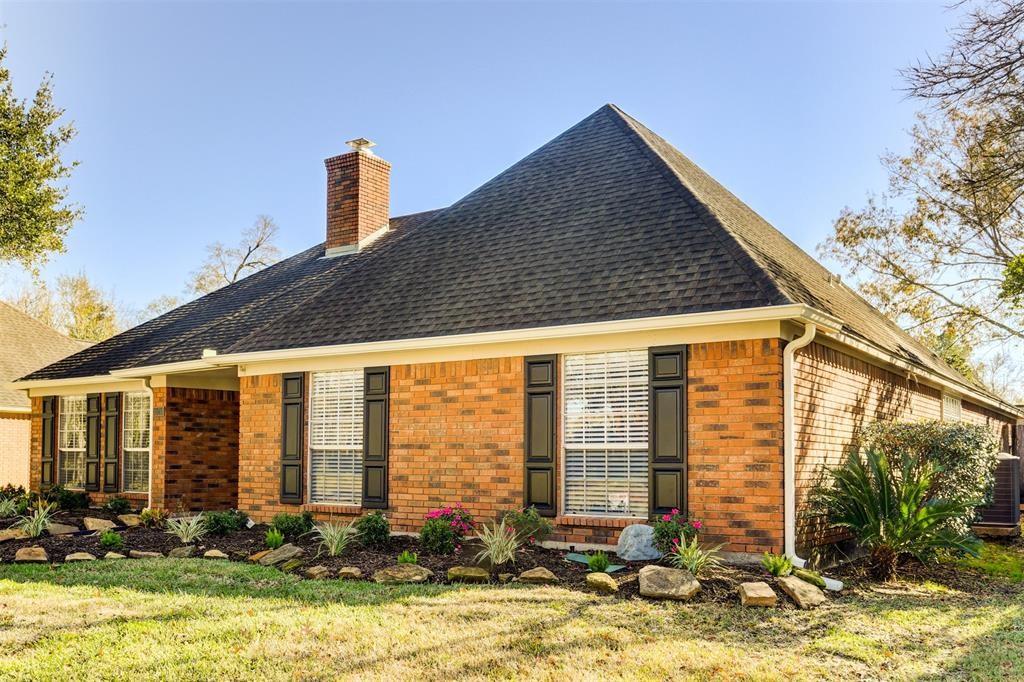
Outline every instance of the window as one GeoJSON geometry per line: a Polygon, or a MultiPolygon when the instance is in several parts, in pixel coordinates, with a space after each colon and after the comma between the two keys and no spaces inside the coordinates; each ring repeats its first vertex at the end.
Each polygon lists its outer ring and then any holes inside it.
{"type": "Polygon", "coordinates": [[[58,483],[69,488],[83,488],[86,468],[85,461],[87,418],[86,396],[66,396],[60,398],[58,413],[58,448],[59,454],[58,483]]]}
{"type": "Polygon", "coordinates": [[[124,393],[123,398],[122,450],[122,491],[144,493],[149,491],[150,441],[151,434],[150,411],[150,396],[146,393],[124,393]]]}
{"type": "Polygon", "coordinates": [[[628,516],[646,517],[648,509],[648,354],[646,350],[566,355],[563,359],[563,449],[564,509],[567,514],[628,516]]]}
{"type": "Polygon", "coordinates": [[[943,421],[954,422],[960,422],[962,417],[961,410],[961,400],[957,397],[943,394],[942,415],[943,421]]]}
{"type": "Polygon", "coordinates": [[[309,485],[311,502],[318,503],[360,505],[362,495],[364,370],[347,370],[335,372],[313,373],[311,383],[309,437],[310,463],[309,485]]]}

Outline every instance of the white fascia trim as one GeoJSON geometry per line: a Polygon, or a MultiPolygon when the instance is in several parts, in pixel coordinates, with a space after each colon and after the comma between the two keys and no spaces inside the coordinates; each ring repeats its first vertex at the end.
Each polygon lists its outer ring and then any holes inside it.
{"type": "Polygon", "coordinates": [[[8,406],[0,405],[0,413],[24,413],[26,414],[31,413],[31,407],[19,406],[8,406]]]}
{"type": "Polygon", "coordinates": [[[110,371],[110,376],[120,378],[143,378],[161,374],[171,374],[185,372],[210,371],[218,368],[211,365],[209,360],[218,356],[212,355],[205,355],[207,351],[203,351],[205,359],[187,361],[116,370],[110,371]]]}
{"type": "Polygon", "coordinates": [[[441,348],[492,343],[513,342],[637,331],[692,327],[757,321],[790,320],[813,322],[830,331],[841,329],[841,320],[804,304],[791,304],[733,310],[566,325],[410,339],[227,354],[208,358],[208,362],[219,365],[232,365],[253,362],[328,356],[350,355],[364,353],[441,348]]]}
{"type": "Polygon", "coordinates": [[[76,378],[31,380],[10,382],[3,387],[13,390],[25,390],[33,388],[71,386],[97,384],[105,384],[120,378],[111,374],[98,375],[76,378]]]}
{"type": "Polygon", "coordinates": [[[966,385],[954,381],[942,375],[915,364],[896,355],[844,333],[840,332],[832,334],[832,338],[843,344],[908,372],[924,376],[931,382],[936,384],[958,396],[968,397],[971,401],[1020,417],[1024,417],[1024,410],[1012,404],[991,398],[966,385]]]}

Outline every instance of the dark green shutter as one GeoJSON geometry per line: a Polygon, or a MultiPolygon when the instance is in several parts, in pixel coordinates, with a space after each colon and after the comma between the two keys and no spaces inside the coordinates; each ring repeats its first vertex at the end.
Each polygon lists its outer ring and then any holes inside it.
{"type": "Polygon", "coordinates": [[[103,492],[116,492],[118,488],[120,427],[119,418],[121,398],[121,393],[109,393],[104,395],[104,444],[103,467],[103,492]]]}
{"type": "Polygon", "coordinates": [[[281,482],[280,501],[284,504],[301,504],[303,495],[303,463],[302,449],[304,421],[303,417],[304,395],[304,373],[299,373],[283,374],[282,381],[282,444],[280,474],[281,482]]]}
{"type": "Polygon", "coordinates": [[[388,504],[388,462],[389,436],[388,432],[389,412],[389,367],[384,367],[365,368],[364,379],[363,489],[362,496],[362,506],[370,508],[386,508],[388,504]]]}
{"type": "Polygon", "coordinates": [[[41,488],[44,490],[52,486],[54,482],[54,456],[55,446],[54,441],[56,405],[57,398],[53,397],[43,397],[42,402],[41,431],[41,488]]]}
{"type": "Polygon", "coordinates": [[[101,394],[87,394],[86,413],[86,428],[85,469],[85,489],[89,491],[98,491],[100,486],[99,478],[100,472],[100,444],[101,394]]]}
{"type": "Polygon", "coordinates": [[[686,346],[674,346],[649,349],[649,480],[650,514],[661,515],[675,508],[686,512],[686,445],[685,430],[686,408],[686,346]]]}
{"type": "Polygon", "coordinates": [[[525,437],[524,506],[534,506],[542,516],[556,516],[555,491],[555,430],[557,371],[557,355],[529,356],[525,360],[525,437]]]}

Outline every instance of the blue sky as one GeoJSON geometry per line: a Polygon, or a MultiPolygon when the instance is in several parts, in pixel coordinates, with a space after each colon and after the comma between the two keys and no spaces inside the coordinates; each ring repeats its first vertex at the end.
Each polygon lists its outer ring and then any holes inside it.
{"type": "MultiPolygon", "coordinates": [[[[289,254],[321,241],[324,233],[324,158],[345,151],[344,140],[363,135],[378,142],[377,152],[393,164],[392,210],[395,215],[448,205],[607,102],[614,102],[674,144],[812,254],[843,205],[861,205],[868,191],[884,189],[885,175],[877,159],[885,149],[903,150],[916,106],[901,93],[897,69],[943,47],[959,14],[938,3],[690,3],[412,4],[2,3],[0,21],[17,93],[29,97],[46,70],[54,74],[56,99],[81,132],[67,154],[81,162],[69,185],[87,214],[70,235],[67,253],[52,258],[46,276],[83,270],[125,304],[140,308],[160,294],[180,294],[186,277],[203,259],[205,243],[231,241],[260,214],[270,214],[281,227],[280,247],[289,254]]],[[[0,274],[0,288],[16,288],[24,279],[11,268],[0,274]]]]}

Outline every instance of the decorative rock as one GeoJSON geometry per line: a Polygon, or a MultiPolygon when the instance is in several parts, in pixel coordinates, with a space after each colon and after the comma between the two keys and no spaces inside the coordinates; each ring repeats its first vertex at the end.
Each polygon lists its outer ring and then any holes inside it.
{"type": "Polygon", "coordinates": [[[93,561],[97,560],[95,556],[89,553],[85,552],[76,552],[66,556],[64,560],[65,563],[72,562],[93,561]]]}
{"type": "Polygon", "coordinates": [[[811,584],[816,586],[820,589],[824,590],[826,587],[826,583],[819,573],[808,569],[794,568],[792,571],[792,575],[811,584]]]}
{"type": "Polygon", "coordinates": [[[294,559],[302,554],[303,550],[290,543],[288,543],[261,556],[258,560],[261,565],[272,566],[284,563],[294,559]]]}
{"type": "Polygon", "coordinates": [[[278,565],[279,570],[286,572],[291,572],[299,568],[303,565],[303,560],[296,558],[284,562],[278,565]]]}
{"type": "Polygon", "coordinates": [[[767,583],[758,581],[760,582],[746,582],[739,585],[738,590],[742,606],[759,607],[774,607],[777,602],[777,595],[767,583]]]}
{"type": "Polygon", "coordinates": [[[319,565],[306,569],[305,574],[307,578],[314,579],[323,579],[328,577],[330,572],[328,568],[321,565],[319,565]]]}
{"type": "Polygon", "coordinates": [[[701,585],[689,571],[652,565],[642,567],[639,573],[639,591],[642,596],[658,599],[668,599],[684,601],[690,599],[700,591],[701,585]]]}
{"type": "Polygon", "coordinates": [[[544,567],[537,567],[520,573],[519,578],[520,582],[535,584],[554,584],[559,582],[559,578],[553,574],[550,570],[544,567]]]}
{"type": "Polygon", "coordinates": [[[123,514],[118,516],[119,521],[120,520],[122,524],[128,527],[133,527],[138,526],[142,523],[139,514],[123,514]]]}
{"type": "Polygon", "coordinates": [[[510,583],[515,579],[515,575],[512,573],[499,573],[498,578],[499,582],[504,583],[510,583]]]}
{"type": "Polygon", "coordinates": [[[168,558],[188,558],[192,556],[195,548],[190,545],[171,549],[167,554],[168,558]]]}
{"type": "Polygon", "coordinates": [[[163,554],[156,552],[129,550],[129,557],[135,559],[159,558],[163,558],[163,554]]]}
{"type": "Polygon", "coordinates": [[[794,576],[790,575],[777,579],[782,590],[802,609],[811,609],[827,601],[821,589],[794,576]]]}
{"type": "Polygon", "coordinates": [[[24,531],[18,528],[10,528],[8,529],[0,530],[0,543],[11,540],[28,538],[28,535],[24,531]]]}
{"type": "Polygon", "coordinates": [[[645,524],[632,524],[624,528],[620,533],[616,549],[616,555],[620,558],[628,561],[647,560],[657,560],[663,555],[656,547],[654,541],[654,528],[645,524]]]}
{"type": "Polygon", "coordinates": [[[448,580],[451,582],[476,583],[485,583],[489,581],[490,577],[489,573],[484,568],[469,566],[456,566],[448,569],[448,580]]]}
{"type": "Polygon", "coordinates": [[[107,552],[102,559],[107,560],[119,560],[128,558],[124,555],[119,553],[113,552],[107,552]]]}
{"type": "Polygon", "coordinates": [[[422,583],[432,576],[433,572],[426,568],[415,564],[398,564],[376,571],[373,575],[373,580],[378,583],[422,583]]]}
{"type": "Polygon", "coordinates": [[[15,562],[24,563],[46,563],[49,559],[47,553],[42,547],[34,546],[30,547],[24,547],[17,550],[15,557],[15,562]]]}
{"type": "Polygon", "coordinates": [[[81,530],[76,526],[51,522],[47,529],[48,533],[52,536],[66,535],[79,532],[81,530]]]}
{"type": "Polygon", "coordinates": [[[222,560],[227,560],[229,559],[228,555],[221,551],[216,549],[211,549],[204,553],[203,557],[207,559],[222,560]]]}
{"type": "Polygon", "coordinates": [[[86,530],[93,531],[100,531],[112,529],[117,526],[114,522],[104,519],[86,517],[82,519],[86,530]]]}
{"type": "Polygon", "coordinates": [[[359,579],[363,578],[363,572],[357,567],[343,567],[338,570],[337,578],[342,580],[359,579]]]}
{"type": "Polygon", "coordinates": [[[617,592],[619,588],[617,582],[609,574],[601,572],[593,572],[587,574],[586,583],[588,587],[596,591],[604,593],[613,593],[617,592]]]}
{"type": "Polygon", "coordinates": [[[257,552],[248,557],[248,560],[252,562],[259,562],[261,559],[270,554],[271,550],[262,550],[264,551],[257,552]]]}

